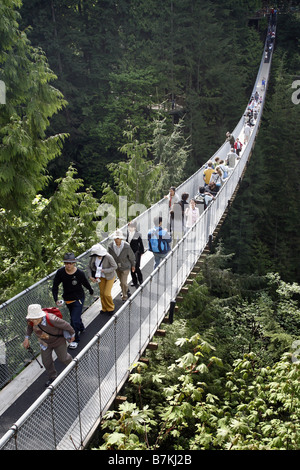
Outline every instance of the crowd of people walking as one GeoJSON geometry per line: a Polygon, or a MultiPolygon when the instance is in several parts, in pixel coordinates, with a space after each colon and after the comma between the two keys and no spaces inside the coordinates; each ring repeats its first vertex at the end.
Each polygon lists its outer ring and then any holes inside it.
{"type": "MultiPolygon", "coordinates": [[[[143,275],[141,269],[141,259],[145,251],[144,243],[136,221],[128,222],[126,234],[118,228],[110,237],[111,241],[106,248],[99,242],[91,246],[86,273],[77,267],[77,260],[74,253],[66,253],[63,258],[63,267],[59,268],[54,277],[52,288],[53,299],[57,307],[65,303],[70,313],[70,324],[57,316],[56,312],[46,314],[44,309],[38,304],[29,305],[27,315],[27,330],[23,345],[29,349],[32,332],[36,334],[40,343],[42,360],[48,374],[47,386],[56,378],[57,374],[52,353],[54,351],[61,362],[67,365],[72,359],[66,348],[76,349],[80,341],[80,336],[85,330],[82,320],[82,315],[86,289],[93,296],[95,287],[98,284],[101,307],[100,314],[106,313],[111,315],[115,313],[115,304],[112,294],[112,289],[117,277],[120,283],[122,301],[126,302],[131,293],[129,286],[129,274],[131,274],[131,287],[136,288],[143,283],[143,275]],[[62,300],[58,299],[60,286],[62,286],[62,300]]],[[[217,156],[212,160],[208,161],[203,171],[203,180],[200,185],[198,192],[189,199],[190,195],[184,191],[180,196],[175,187],[171,186],[168,193],[164,198],[168,206],[168,219],[167,226],[163,227],[163,219],[159,215],[153,219],[153,227],[147,232],[147,248],[153,255],[155,269],[184,235],[197,221],[201,214],[215,198],[219,190],[229,177],[240,158],[243,151],[248,142],[251,131],[257,117],[262,98],[256,93],[250,100],[245,116],[244,135],[244,142],[227,132],[225,142],[230,142],[230,149],[225,160],[217,156]],[[248,126],[250,130],[249,135],[247,131],[248,126]]]]}
{"type": "MultiPolygon", "coordinates": [[[[57,376],[52,353],[54,351],[61,362],[66,365],[73,360],[66,348],[76,349],[84,329],[82,315],[85,296],[84,288],[93,296],[95,286],[98,285],[101,305],[100,313],[115,314],[115,306],[112,291],[115,280],[119,279],[122,299],[125,303],[130,295],[128,278],[131,273],[131,287],[138,288],[143,282],[143,275],[141,269],[141,259],[145,251],[143,239],[136,222],[136,220],[128,223],[126,235],[120,228],[111,235],[111,241],[106,249],[101,243],[94,244],[90,250],[87,273],[77,267],[77,259],[73,253],[66,253],[62,261],[64,266],[58,269],[53,280],[52,293],[57,308],[65,302],[70,314],[70,324],[58,316],[54,308],[52,313],[47,312],[38,304],[29,304],[26,318],[27,322],[27,330],[23,345],[29,349],[32,332],[36,334],[40,344],[42,360],[48,374],[47,387],[57,376]],[[62,300],[58,299],[60,285],[62,285],[62,300]]],[[[163,228],[163,219],[159,215],[153,219],[153,227],[147,232],[147,250],[153,254],[155,269],[184,235],[197,221],[202,213],[216,197],[223,184],[227,181],[239,160],[248,143],[262,103],[262,97],[258,91],[251,98],[244,116],[243,143],[240,137],[235,138],[232,133],[227,132],[225,141],[231,144],[225,160],[218,156],[207,162],[203,171],[203,179],[196,194],[191,196],[185,192],[179,195],[175,187],[171,186],[168,193],[164,198],[168,205],[168,219],[167,226],[163,228]]],[[[265,92],[265,77],[260,88],[265,92]]],[[[271,26],[270,34],[271,39],[273,31],[271,26]]]]}

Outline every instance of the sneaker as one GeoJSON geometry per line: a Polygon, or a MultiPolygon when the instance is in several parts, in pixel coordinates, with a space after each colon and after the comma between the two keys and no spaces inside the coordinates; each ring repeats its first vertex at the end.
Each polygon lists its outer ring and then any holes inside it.
{"type": "Polygon", "coordinates": [[[78,345],[78,343],[76,342],[72,342],[67,346],[71,349],[76,349],[78,345]]]}

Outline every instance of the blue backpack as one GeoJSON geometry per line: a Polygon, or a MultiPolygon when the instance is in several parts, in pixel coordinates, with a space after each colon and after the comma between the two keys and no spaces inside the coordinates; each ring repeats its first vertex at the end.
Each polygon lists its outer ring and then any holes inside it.
{"type": "Polygon", "coordinates": [[[166,253],[171,250],[168,241],[164,239],[163,240],[162,230],[163,230],[160,226],[158,229],[154,229],[149,232],[148,235],[149,250],[155,253],[166,253]]]}

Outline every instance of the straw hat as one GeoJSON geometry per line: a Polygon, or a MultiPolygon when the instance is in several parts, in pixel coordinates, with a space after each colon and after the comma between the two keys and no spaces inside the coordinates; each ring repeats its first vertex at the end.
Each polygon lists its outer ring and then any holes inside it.
{"type": "Polygon", "coordinates": [[[28,312],[26,318],[27,319],[31,320],[41,318],[45,316],[47,314],[42,310],[41,305],[37,304],[32,304],[28,306],[28,312]]]}

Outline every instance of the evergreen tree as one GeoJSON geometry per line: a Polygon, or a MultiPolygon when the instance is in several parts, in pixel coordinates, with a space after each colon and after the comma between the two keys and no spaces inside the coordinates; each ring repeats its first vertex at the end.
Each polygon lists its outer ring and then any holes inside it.
{"type": "Polygon", "coordinates": [[[187,166],[191,152],[191,146],[189,140],[185,136],[185,125],[184,120],[180,120],[178,124],[174,124],[172,131],[169,133],[166,123],[166,119],[159,119],[154,121],[153,140],[152,149],[154,161],[159,164],[163,171],[161,172],[160,181],[157,187],[157,193],[162,196],[165,190],[171,186],[178,186],[188,175],[187,170],[187,166]]]}
{"type": "Polygon", "coordinates": [[[0,212],[0,233],[1,237],[0,250],[1,255],[0,268],[1,303],[28,287],[52,272],[61,264],[64,253],[74,251],[77,255],[82,253],[97,240],[95,216],[98,204],[91,189],[83,190],[83,182],[76,177],[76,170],[70,167],[65,176],[56,182],[57,188],[53,195],[48,199],[44,198],[41,194],[37,194],[28,208],[31,217],[25,219],[20,216],[9,214],[5,211],[0,212]]]}
{"type": "Polygon", "coordinates": [[[168,135],[168,131],[165,119],[158,119],[153,122],[151,126],[153,133],[153,137],[151,142],[140,143],[136,138],[137,128],[133,128],[131,124],[129,131],[123,131],[129,141],[119,150],[126,155],[128,159],[124,162],[114,163],[109,164],[108,167],[113,179],[112,185],[105,183],[103,185],[103,191],[102,202],[112,204],[118,208],[118,196],[126,196],[128,205],[137,204],[141,204],[147,207],[159,200],[170,185],[176,185],[181,182],[189,152],[189,148],[182,132],[182,123],[175,125],[172,133],[168,135]]]}
{"type": "Polygon", "coordinates": [[[50,118],[63,107],[65,103],[61,93],[49,83],[54,80],[55,76],[49,68],[45,55],[39,49],[32,47],[25,33],[19,30],[18,24],[19,16],[17,9],[20,5],[20,1],[3,1],[0,6],[0,28],[3,38],[0,56],[1,70],[1,77],[6,87],[6,104],[1,105],[0,112],[0,207],[15,214],[22,210],[24,216],[30,202],[35,196],[36,192],[44,188],[48,181],[48,177],[46,173],[47,164],[60,153],[63,141],[65,136],[61,134],[51,136],[46,134],[50,118]]]}
{"type": "Polygon", "coordinates": [[[127,205],[140,204],[146,207],[151,203],[155,202],[157,195],[156,187],[158,178],[161,170],[159,166],[155,165],[148,157],[148,153],[150,149],[150,144],[146,143],[141,143],[135,138],[135,129],[131,129],[130,131],[126,132],[129,142],[121,148],[121,152],[127,155],[127,161],[123,162],[109,164],[108,168],[112,175],[113,179],[113,188],[108,184],[104,182],[102,202],[112,204],[117,208],[118,206],[118,198],[124,196],[127,198],[127,205]]]}
{"type": "Polygon", "coordinates": [[[96,236],[93,220],[97,204],[90,189],[82,190],[83,182],[75,177],[76,171],[71,167],[65,176],[56,181],[56,190],[49,200],[41,196],[41,192],[49,182],[47,170],[48,163],[60,154],[65,135],[61,134],[53,135],[49,133],[50,120],[65,104],[62,94],[50,84],[56,78],[49,67],[45,56],[40,49],[32,47],[25,33],[20,30],[18,24],[20,17],[17,9],[21,4],[17,1],[3,1],[0,6],[0,28],[3,48],[0,54],[1,66],[1,79],[6,85],[6,103],[0,106],[0,120],[1,124],[0,137],[0,226],[1,240],[0,249],[1,255],[0,268],[1,302],[19,292],[53,270],[61,259],[63,249],[85,251],[86,247],[85,243],[90,243],[96,236]]]}

